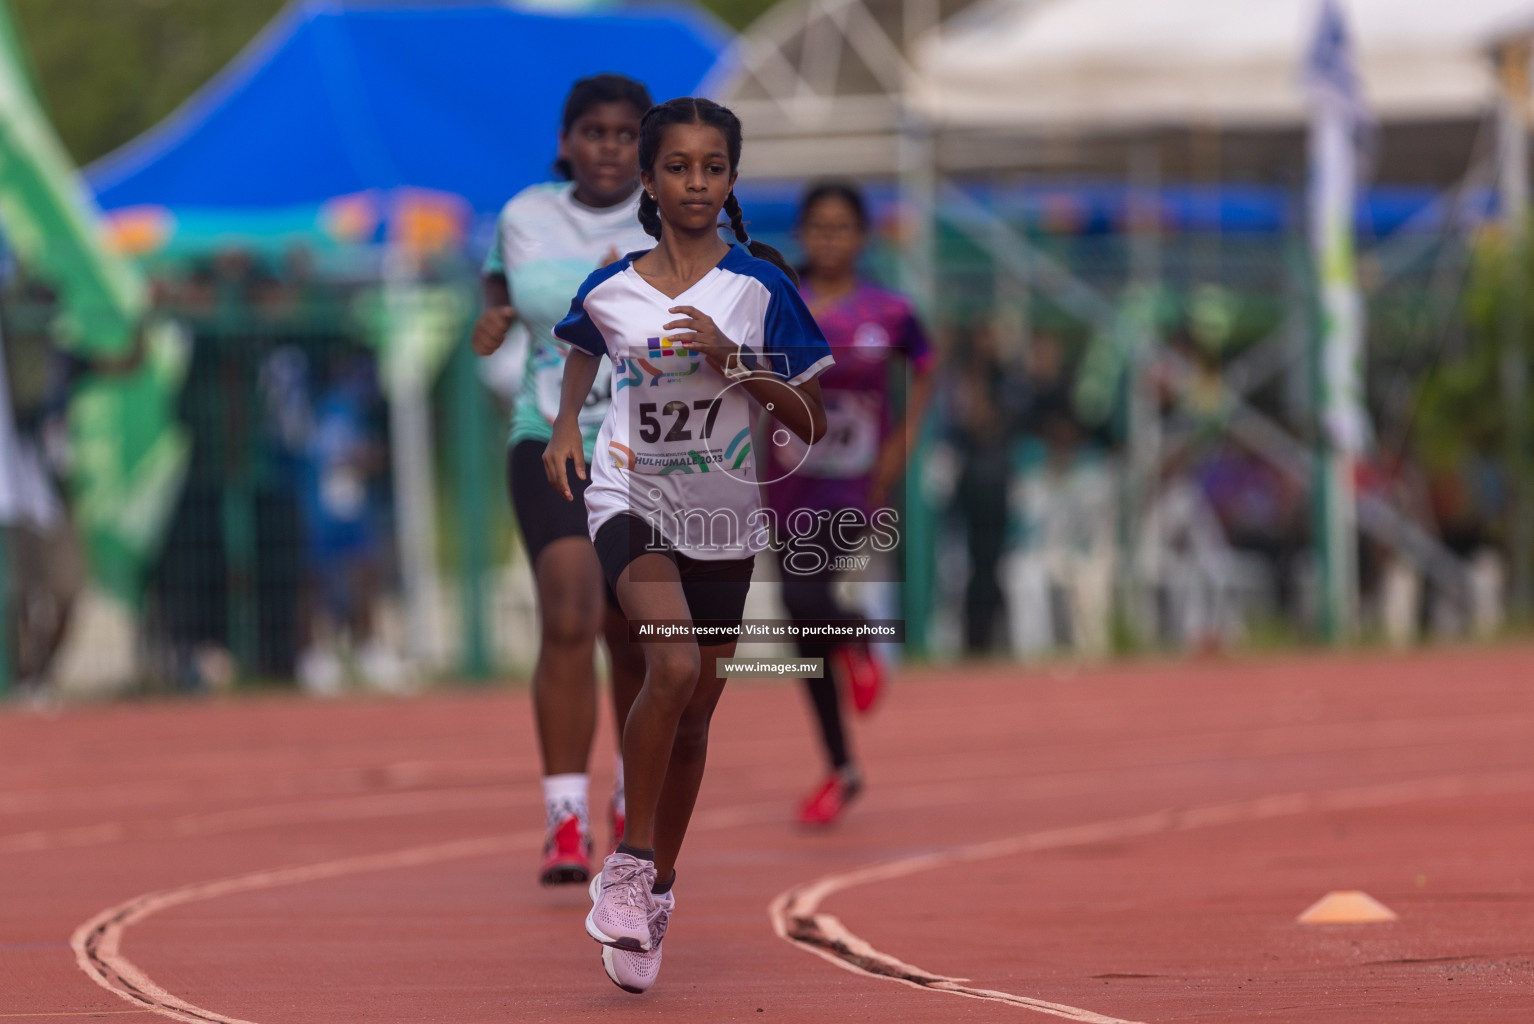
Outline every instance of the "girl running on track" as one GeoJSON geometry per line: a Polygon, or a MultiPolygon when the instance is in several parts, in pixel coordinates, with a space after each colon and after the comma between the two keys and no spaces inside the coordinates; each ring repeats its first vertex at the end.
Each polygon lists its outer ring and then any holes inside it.
{"type": "MultiPolygon", "coordinates": [[[[818,522],[813,536],[799,550],[837,555],[864,549],[861,532],[831,523],[867,524],[889,500],[900,479],[933,383],[931,348],[909,300],[863,278],[858,271],[868,228],[864,199],[855,185],[827,181],[809,188],[801,204],[797,226],[805,255],[799,292],[831,344],[836,364],[820,378],[827,414],[827,438],[810,450],[796,443],[774,448],[767,495],[779,529],[799,529],[818,522]],[[893,371],[908,371],[911,379],[902,426],[897,425],[891,393],[893,371]]],[[[861,790],[862,776],[850,753],[843,723],[839,691],[848,692],[858,712],[870,711],[883,689],[882,669],[865,642],[837,643],[804,639],[797,644],[802,657],[823,659],[824,677],[805,680],[830,767],[830,775],[799,805],[799,822],[814,826],[832,824],[861,790]]],[[[777,547],[784,604],[795,623],[860,619],[859,612],[842,607],[832,592],[837,566],[829,559],[796,556],[794,546],[781,542],[777,547]]]]}
{"type": "Polygon", "coordinates": [[[758,408],[775,419],[772,443],[814,442],[825,433],[824,409],[816,376],[832,364],[830,351],[777,251],[749,240],[733,190],[741,149],[741,124],[730,111],[706,99],[680,98],[652,108],[644,117],[638,146],[643,195],[638,218],[657,242],[649,251],[632,253],[586,278],[555,334],[569,343],[560,411],[545,456],[547,479],[573,500],[566,463],[587,476],[577,414],[606,354],[612,358],[613,399],[599,438],[585,499],[592,533],[608,584],[643,645],[646,678],[622,731],[628,810],[623,841],[592,882],[587,932],[601,944],[607,976],[626,991],[645,992],[654,982],[674,901],[675,866],[703,775],[710,719],[723,688],[718,662],[733,653],[756,553],[768,544],[751,440],[758,408]],[[694,638],[644,640],[644,630],[662,622],[700,629],[694,638]],[[722,209],[741,246],[727,244],[717,230],[722,209]]]}
{"type": "MultiPolygon", "coordinates": [[[[590,875],[591,843],[588,808],[588,760],[596,723],[598,700],[594,664],[596,635],[603,631],[611,657],[614,712],[620,727],[643,680],[643,653],[628,641],[625,619],[606,599],[601,567],[587,532],[585,516],[548,485],[541,460],[559,405],[564,348],[551,333],[587,273],[648,241],[636,219],[639,194],[637,147],[640,119],[652,102],[643,84],[613,73],[576,81],[565,103],[556,169],[568,180],[531,186],[509,200],[499,217],[496,240],[483,269],[484,310],[475,327],[471,345],[483,357],[497,350],[514,320],[522,320],[531,338],[513,418],[506,465],[511,496],[535,578],[540,621],[540,648],[533,676],[533,695],[542,762],[547,834],[539,876],[544,884],[585,883],[590,875]]],[[[605,376],[597,389],[582,392],[574,426],[588,455],[607,410],[609,390],[605,376]]],[[[621,761],[611,807],[614,844],[622,835],[624,805],[621,761]]],[[[571,475],[567,486],[579,495],[587,483],[571,475]]]]}

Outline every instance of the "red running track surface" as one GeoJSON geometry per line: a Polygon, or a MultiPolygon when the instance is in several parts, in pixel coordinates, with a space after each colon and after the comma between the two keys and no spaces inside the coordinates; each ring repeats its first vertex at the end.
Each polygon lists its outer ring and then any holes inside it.
{"type": "MultiPolygon", "coordinates": [[[[406,701],[273,699],[75,709],[56,719],[0,713],[0,1021],[179,1020],[271,1024],[641,1020],[702,1021],[1534,1021],[1534,648],[1399,656],[1318,656],[1130,666],[1069,672],[972,669],[909,673],[855,736],[870,778],[866,796],[837,829],[808,835],[792,826],[793,802],[820,774],[801,696],[789,685],[733,686],[720,707],[699,815],[681,863],[676,916],[657,989],[635,998],[610,985],[582,928],[583,892],[542,890],[534,882],[541,815],[529,704],[523,691],[448,692],[406,701]],[[1389,925],[1300,926],[1294,918],[1326,891],[1362,888],[1400,915],[1389,925]]],[[[601,739],[594,774],[599,801],[610,778],[611,738],[601,739]]]]}

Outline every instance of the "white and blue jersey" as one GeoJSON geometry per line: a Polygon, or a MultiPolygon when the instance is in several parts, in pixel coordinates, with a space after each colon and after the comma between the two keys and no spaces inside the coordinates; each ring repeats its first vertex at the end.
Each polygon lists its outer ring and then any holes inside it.
{"type": "MultiPolygon", "coordinates": [[[[568,315],[553,329],[556,337],[590,354],[611,358],[611,403],[596,441],[586,496],[589,530],[594,539],[602,522],[627,511],[649,520],[680,553],[699,559],[736,559],[750,556],[766,547],[771,531],[761,512],[754,439],[758,406],[742,383],[729,380],[697,353],[674,343],[661,327],[681,317],[669,309],[688,304],[712,318],[722,333],[741,347],[745,365],[771,370],[790,384],[801,385],[833,365],[830,348],[790,279],[775,264],[753,257],[745,247],[732,246],[721,262],[675,299],[657,290],[632,267],[638,251],[590,275],[571,302],[568,315]]],[[[776,426],[767,443],[785,443],[787,429],[776,426]]]]}

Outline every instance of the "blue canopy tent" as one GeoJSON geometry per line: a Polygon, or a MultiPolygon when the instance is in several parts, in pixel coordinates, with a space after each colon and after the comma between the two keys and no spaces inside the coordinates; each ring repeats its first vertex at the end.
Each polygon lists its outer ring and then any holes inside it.
{"type": "Polygon", "coordinates": [[[240,56],[161,124],[88,168],[86,177],[104,211],[127,214],[142,236],[132,248],[149,249],[226,229],[236,234],[323,232],[320,205],[340,197],[407,188],[431,190],[460,197],[479,215],[490,214],[521,187],[550,177],[564,96],[574,79],[613,70],[643,80],[658,99],[692,92],[729,42],[727,32],[696,7],[665,4],[563,11],[482,0],[460,2],[303,0],[287,7],[240,56]]]}

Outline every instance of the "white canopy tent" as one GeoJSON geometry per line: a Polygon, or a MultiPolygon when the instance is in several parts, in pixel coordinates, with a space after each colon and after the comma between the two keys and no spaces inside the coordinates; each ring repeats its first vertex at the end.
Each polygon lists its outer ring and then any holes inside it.
{"type": "MultiPolygon", "coordinates": [[[[1031,131],[1106,132],[1200,124],[1235,129],[1299,127],[1308,115],[1298,71],[1314,24],[1317,0],[995,0],[967,11],[921,41],[915,48],[912,104],[944,128],[992,126],[1031,131]]],[[[1487,48],[1495,37],[1534,14],[1531,0],[1343,0],[1370,109],[1384,122],[1471,118],[1490,110],[1496,90],[1487,48]]]]}
{"type": "MultiPolygon", "coordinates": [[[[704,88],[740,113],[751,142],[743,172],[749,178],[791,178],[828,174],[894,177],[911,163],[910,133],[928,137],[939,174],[1079,169],[1121,175],[1128,159],[1125,143],[1158,139],[1164,173],[1201,172],[1190,165],[1188,136],[1220,135],[1219,173],[1268,173],[1279,164],[1302,166],[1305,110],[1298,69],[1318,0],[818,0],[795,0],[777,5],[739,38],[704,88]]],[[[1496,37],[1534,22],[1534,0],[1342,0],[1359,51],[1365,96],[1386,127],[1384,153],[1389,178],[1449,184],[1462,174],[1476,124],[1494,108],[1496,87],[1487,49],[1496,37]]]]}

